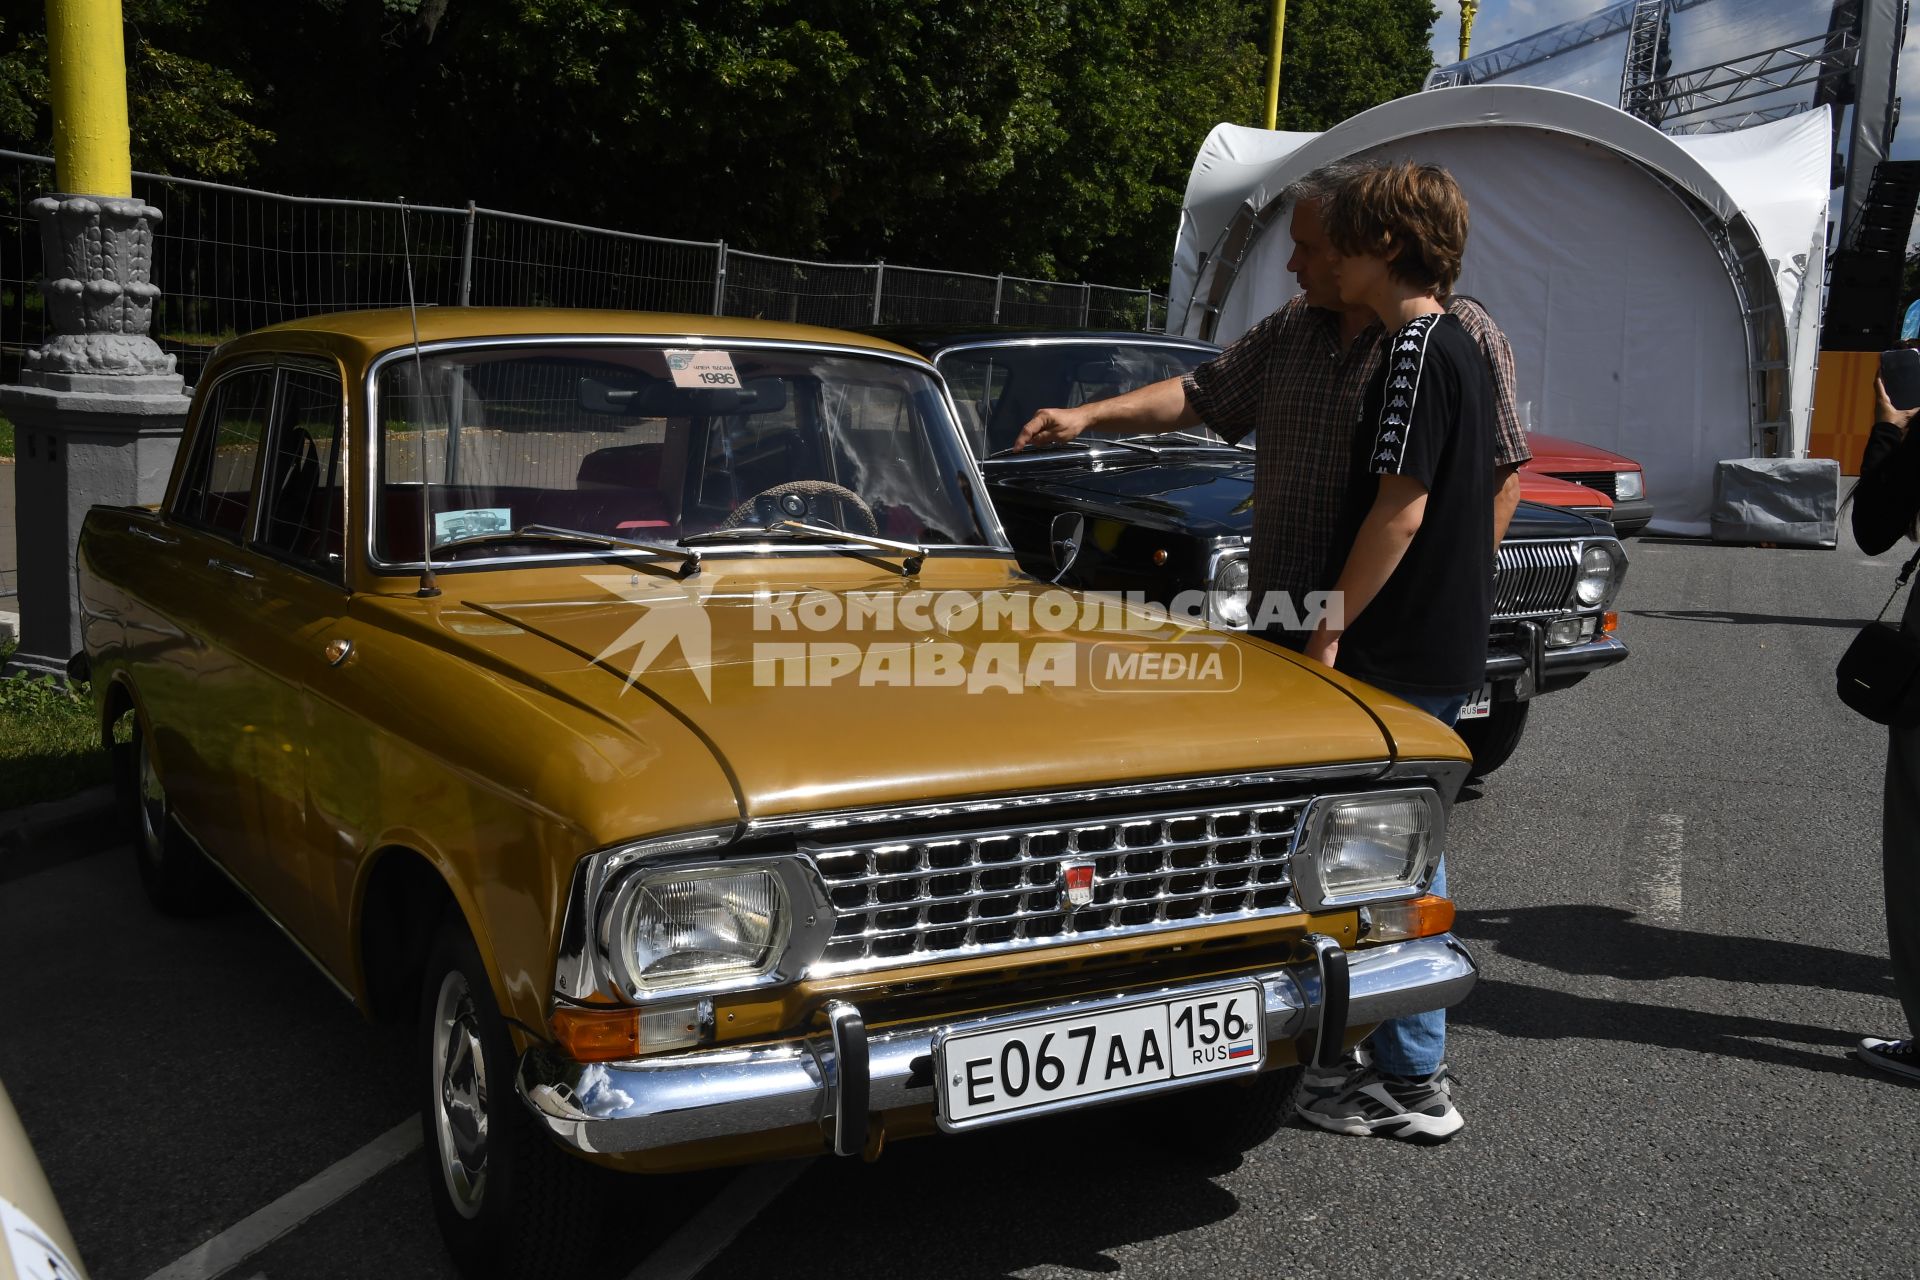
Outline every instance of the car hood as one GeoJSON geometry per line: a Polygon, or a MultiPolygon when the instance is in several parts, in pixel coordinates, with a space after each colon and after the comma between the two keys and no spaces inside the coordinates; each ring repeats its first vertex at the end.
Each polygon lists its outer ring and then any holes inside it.
{"type": "Polygon", "coordinates": [[[1532,432],[1526,437],[1532,456],[1532,466],[1540,470],[1589,472],[1598,471],[1639,470],[1641,465],[1631,459],[1598,446],[1541,432],[1532,432]]]}
{"type": "MultiPolygon", "coordinates": [[[[1029,611],[1048,587],[1012,577],[991,590],[1015,615],[1013,624],[955,607],[980,594],[929,585],[915,594],[926,608],[924,628],[882,630],[847,613],[851,596],[890,594],[901,604],[899,577],[815,587],[803,579],[774,585],[756,600],[755,590],[619,576],[609,597],[502,601],[467,596],[462,603],[566,650],[582,677],[566,683],[612,718],[640,726],[664,708],[704,740],[732,781],[745,818],[1164,778],[1201,776],[1388,759],[1392,748],[1378,721],[1350,688],[1271,646],[1109,603],[1105,618],[1082,617],[1059,631],[1043,626],[1040,613],[1018,627],[1021,595],[1029,611]],[[1172,644],[1239,670],[1237,687],[1187,693],[1095,686],[1094,662],[1111,653],[1164,651],[1172,644]],[[933,645],[960,659],[976,687],[883,683],[861,677],[889,662],[895,676],[912,669],[912,653],[933,645]],[[778,644],[831,646],[872,665],[815,686],[799,685],[778,644]],[[1069,654],[1073,680],[1026,684],[1042,658],[1069,654]]],[[[521,652],[530,676],[549,681],[554,665],[521,652]]]]}
{"type": "Polygon", "coordinates": [[[1025,462],[988,468],[989,489],[995,494],[1028,494],[1095,515],[1122,519],[1132,524],[1203,536],[1236,536],[1251,532],[1252,520],[1251,500],[1254,470],[1251,454],[1221,451],[1192,454],[1164,453],[1153,459],[1069,463],[1025,462]]]}

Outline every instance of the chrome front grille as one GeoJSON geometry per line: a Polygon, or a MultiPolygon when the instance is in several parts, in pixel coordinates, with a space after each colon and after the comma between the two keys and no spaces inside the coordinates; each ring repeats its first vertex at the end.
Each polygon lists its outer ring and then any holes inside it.
{"type": "Polygon", "coordinates": [[[1563,611],[1578,571],[1580,548],[1576,541],[1559,542],[1502,542],[1497,549],[1497,572],[1494,585],[1494,619],[1520,618],[1563,611]]]}
{"type": "Polygon", "coordinates": [[[815,975],[1089,940],[1297,910],[1289,864],[1297,821],[1305,800],[1074,820],[896,840],[802,845],[818,866],[837,912],[837,922],[815,975]],[[1076,908],[1065,899],[1062,867],[1073,862],[1093,864],[1093,900],[1076,908]]]}

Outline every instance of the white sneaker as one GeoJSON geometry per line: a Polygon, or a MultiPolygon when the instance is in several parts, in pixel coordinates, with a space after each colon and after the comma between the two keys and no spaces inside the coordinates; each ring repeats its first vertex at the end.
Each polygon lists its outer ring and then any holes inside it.
{"type": "Polygon", "coordinates": [[[1308,1123],[1331,1132],[1357,1136],[1376,1135],[1422,1144],[1447,1142],[1465,1123],[1453,1100],[1450,1076],[1444,1064],[1434,1075],[1419,1079],[1403,1079],[1365,1068],[1357,1072],[1306,1070],[1293,1102],[1296,1115],[1308,1123]]]}

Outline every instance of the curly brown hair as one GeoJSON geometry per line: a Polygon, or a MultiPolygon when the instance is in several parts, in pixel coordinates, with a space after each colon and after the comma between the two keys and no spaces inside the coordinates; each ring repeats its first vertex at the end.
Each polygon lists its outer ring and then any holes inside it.
{"type": "Polygon", "coordinates": [[[1445,296],[1459,276],[1468,234],[1468,205],[1453,176],[1442,166],[1402,161],[1362,170],[1340,184],[1323,205],[1323,222],[1333,249],[1345,256],[1375,256],[1387,259],[1389,272],[1396,280],[1445,296]]]}

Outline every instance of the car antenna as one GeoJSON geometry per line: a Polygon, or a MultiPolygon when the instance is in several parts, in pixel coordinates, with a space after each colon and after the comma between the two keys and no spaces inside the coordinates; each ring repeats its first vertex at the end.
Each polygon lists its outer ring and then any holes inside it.
{"type": "MultiPolygon", "coordinates": [[[[422,571],[416,595],[422,599],[440,596],[431,560],[432,530],[430,493],[429,451],[426,424],[423,420],[419,434],[421,498],[422,571]]],[[[399,201],[406,286],[416,380],[420,395],[424,400],[426,388],[422,366],[417,309],[408,235],[408,208],[403,196],[399,201]]]]}

